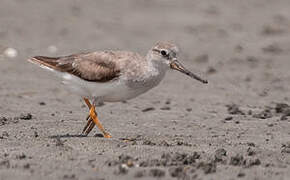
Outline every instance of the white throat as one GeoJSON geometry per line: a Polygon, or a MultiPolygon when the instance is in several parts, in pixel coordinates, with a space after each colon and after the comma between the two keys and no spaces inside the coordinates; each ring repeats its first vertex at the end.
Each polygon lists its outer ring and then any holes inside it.
{"type": "Polygon", "coordinates": [[[157,59],[157,60],[153,58],[155,57],[151,55],[153,54],[148,53],[146,57],[146,58],[148,65],[148,71],[149,71],[148,75],[153,76],[161,76],[158,78],[163,78],[166,72],[169,68],[169,66],[161,60],[157,59]]]}

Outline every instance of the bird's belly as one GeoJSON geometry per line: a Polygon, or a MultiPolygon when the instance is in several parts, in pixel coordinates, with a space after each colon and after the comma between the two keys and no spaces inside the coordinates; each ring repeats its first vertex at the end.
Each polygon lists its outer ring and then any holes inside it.
{"type": "Polygon", "coordinates": [[[152,87],[141,87],[133,88],[128,86],[125,81],[120,80],[118,81],[104,82],[106,83],[91,82],[85,81],[71,75],[67,74],[65,75],[69,77],[67,77],[63,78],[63,83],[67,88],[67,90],[71,92],[79,95],[83,97],[92,98],[99,98],[106,102],[116,102],[131,99],[149,90],[152,87]]]}
{"type": "Polygon", "coordinates": [[[152,88],[145,88],[147,87],[139,88],[131,88],[125,84],[121,83],[120,84],[116,86],[107,93],[106,94],[102,96],[103,101],[108,102],[115,102],[128,100],[136,97],[139,95],[144,93],[150,89],[152,88]]]}
{"type": "Polygon", "coordinates": [[[100,82],[91,82],[85,81],[79,78],[69,74],[65,73],[61,73],[63,80],[62,82],[67,86],[69,91],[81,95],[82,97],[93,98],[99,98],[106,102],[115,102],[122,101],[134,98],[137,96],[146,92],[159,84],[164,75],[156,77],[152,77],[152,78],[141,81],[130,81],[122,79],[102,83],[100,82]]]}

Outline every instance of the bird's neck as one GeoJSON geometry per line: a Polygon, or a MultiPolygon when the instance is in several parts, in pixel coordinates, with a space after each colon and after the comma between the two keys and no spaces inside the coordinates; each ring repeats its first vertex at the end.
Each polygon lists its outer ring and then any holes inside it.
{"type": "Polygon", "coordinates": [[[149,75],[147,76],[157,77],[159,76],[163,78],[165,74],[168,69],[168,68],[165,64],[164,65],[161,61],[152,59],[152,56],[148,55],[146,57],[147,67],[146,71],[148,71],[145,73],[149,75]]]}

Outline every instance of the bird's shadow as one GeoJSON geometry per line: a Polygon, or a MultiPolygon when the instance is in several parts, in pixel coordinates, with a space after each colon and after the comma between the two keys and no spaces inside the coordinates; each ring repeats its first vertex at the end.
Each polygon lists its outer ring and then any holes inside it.
{"type": "MultiPolygon", "coordinates": [[[[63,135],[56,135],[48,136],[48,137],[53,139],[66,138],[82,138],[91,137],[86,135],[80,134],[65,134],[63,135]]],[[[94,137],[102,138],[104,137],[103,134],[98,133],[93,136],[94,137]]]]}

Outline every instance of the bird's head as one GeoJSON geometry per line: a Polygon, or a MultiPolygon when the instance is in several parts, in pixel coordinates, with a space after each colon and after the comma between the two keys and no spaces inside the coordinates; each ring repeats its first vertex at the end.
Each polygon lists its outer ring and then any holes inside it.
{"type": "Polygon", "coordinates": [[[203,79],[186,69],[178,60],[178,56],[179,50],[177,46],[169,42],[158,42],[151,50],[147,56],[150,56],[150,58],[154,63],[164,67],[170,69],[176,70],[185,74],[203,83],[208,83],[208,81],[203,79]]]}

